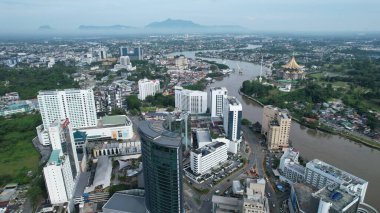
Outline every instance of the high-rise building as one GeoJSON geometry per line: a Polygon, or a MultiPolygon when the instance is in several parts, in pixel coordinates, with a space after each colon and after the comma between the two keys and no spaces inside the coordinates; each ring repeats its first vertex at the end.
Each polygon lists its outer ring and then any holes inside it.
{"type": "Polygon", "coordinates": [[[143,58],[143,51],[141,47],[137,47],[133,48],[123,46],[121,47],[120,48],[120,56],[130,56],[128,57],[132,60],[142,60],[143,58]]]}
{"type": "Polygon", "coordinates": [[[291,118],[287,111],[269,105],[265,106],[263,110],[262,129],[261,132],[266,136],[267,140],[268,148],[272,150],[276,150],[284,148],[289,146],[289,139],[291,123],[291,118]]]}
{"type": "Polygon", "coordinates": [[[72,200],[76,183],[78,179],[80,171],[79,166],[76,148],[71,126],[69,120],[65,119],[66,120],[55,120],[49,127],[48,132],[50,141],[52,145],[52,152],[48,162],[43,169],[46,187],[52,204],[62,204],[68,202],[70,210],[73,208],[73,204],[72,200]]]}
{"type": "Polygon", "coordinates": [[[44,177],[47,190],[51,204],[62,204],[71,200],[73,195],[75,186],[75,182],[70,165],[70,161],[68,155],[64,155],[61,149],[53,150],[47,163],[43,169],[44,177]]]}
{"type": "Polygon", "coordinates": [[[242,110],[242,106],[240,102],[234,97],[228,97],[225,99],[224,108],[224,123],[223,121],[224,130],[228,139],[234,141],[240,140],[241,136],[241,128],[242,110]]]}
{"type": "Polygon", "coordinates": [[[182,87],[176,86],[175,89],[175,107],[180,110],[183,111],[187,112],[191,114],[195,114],[206,113],[207,109],[207,93],[202,91],[198,91],[183,89],[182,87]]]}
{"type": "Polygon", "coordinates": [[[352,194],[359,196],[361,202],[364,202],[366,191],[368,186],[368,182],[347,172],[333,166],[317,159],[314,159],[306,164],[305,177],[304,176],[305,182],[319,189],[332,184],[338,184],[342,190],[344,190],[352,194]]]}
{"type": "Polygon", "coordinates": [[[203,174],[208,171],[213,167],[217,166],[220,163],[222,163],[226,161],[228,157],[227,152],[227,147],[225,143],[221,142],[214,142],[212,143],[197,149],[191,151],[190,156],[190,162],[191,170],[196,174],[203,174]]]}
{"type": "Polygon", "coordinates": [[[224,87],[212,87],[209,89],[208,98],[208,107],[211,114],[211,117],[223,117],[223,113],[224,101],[227,97],[228,92],[226,88],[224,87]]]}
{"type": "Polygon", "coordinates": [[[98,54],[98,58],[101,60],[107,59],[107,53],[106,48],[102,47],[100,48],[99,48],[97,52],[98,54]]]}
{"type": "Polygon", "coordinates": [[[144,175],[145,199],[147,210],[151,213],[176,213],[184,211],[183,200],[183,190],[182,181],[183,177],[182,173],[183,169],[182,160],[182,139],[180,135],[169,131],[163,127],[163,121],[141,121],[138,130],[141,136],[142,148],[143,171],[144,175]]]}
{"type": "Polygon", "coordinates": [[[66,89],[67,90],[44,91],[40,91],[38,95],[38,100],[39,106],[44,128],[46,129],[56,120],[62,120],[68,118],[73,128],[79,128],[94,127],[97,125],[97,121],[95,104],[93,92],[92,90],[66,89]]]}
{"type": "Polygon", "coordinates": [[[52,123],[48,129],[49,134],[49,138],[52,146],[52,150],[61,150],[63,154],[67,155],[71,167],[72,173],[74,179],[78,176],[80,172],[77,154],[75,142],[71,125],[68,119],[64,119],[66,120],[57,120],[52,123]]]}
{"type": "Polygon", "coordinates": [[[153,96],[160,91],[160,84],[159,80],[149,80],[145,78],[138,81],[139,92],[138,97],[141,100],[146,100],[144,99],[148,96],[153,96]]]}

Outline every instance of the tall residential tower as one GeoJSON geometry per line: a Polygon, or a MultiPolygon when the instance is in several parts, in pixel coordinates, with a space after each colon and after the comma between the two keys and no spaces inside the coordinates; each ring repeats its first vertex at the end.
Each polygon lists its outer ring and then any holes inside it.
{"type": "Polygon", "coordinates": [[[97,120],[95,104],[93,90],[67,89],[66,90],[44,91],[40,91],[38,95],[38,100],[39,106],[44,128],[46,129],[56,120],[63,120],[68,118],[73,128],[78,128],[95,127],[97,124],[97,120]]]}

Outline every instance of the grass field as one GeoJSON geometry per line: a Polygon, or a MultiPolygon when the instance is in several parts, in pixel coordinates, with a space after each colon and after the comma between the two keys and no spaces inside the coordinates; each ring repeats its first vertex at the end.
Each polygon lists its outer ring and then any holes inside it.
{"type": "Polygon", "coordinates": [[[36,136],[35,127],[41,122],[39,113],[32,115],[23,115],[8,119],[1,118],[0,121],[0,186],[9,182],[27,183],[32,179],[27,176],[28,171],[32,171],[34,174],[37,172],[39,160],[39,155],[32,143],[32,139],[36,136]]]}

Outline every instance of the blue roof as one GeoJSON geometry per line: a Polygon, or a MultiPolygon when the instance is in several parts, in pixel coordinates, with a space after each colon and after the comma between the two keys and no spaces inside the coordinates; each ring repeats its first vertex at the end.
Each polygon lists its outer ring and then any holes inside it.
{"type": "Polygon", "coordinates": [[[87,139],[87,134],[84,132],[78,131],[78,130],[73,133],[74,139],[75,142],[84,141],[87,139]]]}
{"type": "Polygon", "coordinates": [[[48,161],[48,165],[50,163],[61,164],[60,156],[61,150],[59,149],[54,149],[56,150],[52,150],[52,152],[48,161]]]}

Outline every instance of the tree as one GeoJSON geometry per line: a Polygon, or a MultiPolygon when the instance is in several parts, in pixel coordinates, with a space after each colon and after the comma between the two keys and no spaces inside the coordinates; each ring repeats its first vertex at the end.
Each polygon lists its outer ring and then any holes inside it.
{"type": "Polygon", "coordinates": [[[136,95],[131,95],[126,98],[127,108],[129,110],[136,110],[140,111],[141,103],[141,102],[136,95]]]}

